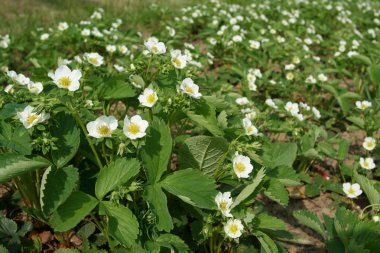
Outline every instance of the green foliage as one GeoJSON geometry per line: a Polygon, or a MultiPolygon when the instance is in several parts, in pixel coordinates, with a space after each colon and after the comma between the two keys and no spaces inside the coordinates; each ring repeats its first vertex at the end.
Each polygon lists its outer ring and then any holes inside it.
{"type": "Polygon", "coordinates": [[[0,147],[4,147],[11,150],[16,152],[22,155],[30,155],[32,151],[31,139],[29,134],[25,128],[20,126],[16,127],[17,128],[12,129],[12,125],[8,124],[4,122],[1,122],[0,135],[0,147]]]}
{"type": "Polygon", "coordinates": [[[264,152],[263,157],[264,163],[267,167],[272,168],[283,166],[292,167],[294,161],[296,157],[297,151],[297,145],[293,143],[285,143],[277,142],[264,146],[264,152]]]}
{"type": "Polygon", "coordinates": [[[73,228],[85,217],[90,214],[91,211],[95,208],[98,203],[96,199],[87,194],[80,191],[76,191],[71,194],[63,204],[59,206],[52,216],[51,221],[52,227],[57,231],[62,232],[67,231],[73,228]]]}
{"type": "Polygon", "coordinates": [[[40,202],[43,213],[47,216],[54,212],[71,194],[77,186],[79,180],[79,176],[78,169],[70,166],[64,168],[58,169],[53,167],[49,167],[45,172],[43,176],[41,181],[40,196],[40,202]]]}
{"type": "Polygon", "coordinates": [[[52,150],[51,153],[52,159],[55,165],[60,168],[67,164],[75,155],[79,147],[80,143],[80,131],[73,117],[67,114],[61,113],[57,115],[57,124],[51,129],[52,135],[58,139],[56,143],[56,149],[52,150]]]}
{"type": "Polygon", "coordinates": [[[151,185],[147,186],[145,192],[144,196],[147,201],[150,205],[150,207],[156,216],[157,222],[156,220],[157,226],[158,230],[163,230],[169,232],[173,227],[172,217],[170,215],[167,202],[167,198],[165,194],[162,190],[160,186],[161,185],[154,184],[156,185],[151,185]]]}
{"type": "Polygon", "coordinates": [[[256,176],[253,180],[252,183],[248,184],[239,194],[234,201],[231,207],[232,208],[239,205],[241,203],[253,194],[253,193],[262,181],[264,179],[265,173],[265,169],[263,168],[261,168],[258,172],[256,176]]]}
{"type": "Polygon", "coordinates": [[[215,172],[228,149],[228,142],[223,138],[218,137],[200,136],[197,136],[186,139],[180,151],[180,158],[179,156],[180,165],[184,168],[189,168],[200,169],[204,174],[211,175],[215,172]]]}
{"type": "Polygon", "coordinates": [[[162,180],[160,184],[165,190],[175,195],[184,201],[192,205],[203,208],[208,209],[214,209],[215,207],[214,198],[217,193],[215,184],[213,180],[202,174],[199,170],[189,169],[184,170],[176,171],[162,180]]]}
{"type": "Polygon", "coordinates": [[[155,118],[148,132],[145,145],[141,151],[141,156],[144,166],[145,170],[148,180],[151,184],[158,182],[163,174],[167,169],[171,156],[172,146],[172,142],[171,133],[169,128],[162,119],[155,118]]]}
{"type": "Polygon", "coordinates": [[[0,154],[0,184],[8,181],[27,172],[42,168],[46,168],[46,167],[50,166],[50,162],[43,158],[34,156],[29,158],[21,155],[9,153],[7,154],[0,154]]]}
{"type": "Polygon", "coordinates": [[[108,229],[111,236],[112,236],[124,245],[128,247],[132,246],[137,238],[139,231],[139,224],[136,218],[128,208],[123,206],[115,206],[109,202],[101,202],[102,206],[104,206],[108,219],[108,229]]]}
{"type": "Polygon", "coordinates": [[[283,206],[287,206],[289,201],[289,197],[287,189],[284,186],[279,180],[277,180],[273,179],[269,181],[269,185],[264,192],[266,196],[283,206]]]}
{"type": "Polygon", "coordinates": [[[125,184],[139,172],[140,166],[140,162],[136,159],[128,159],[122,158],[116,160],[105,167],[101,170],[98,176],[95,186],[95,191],[96,195],[99,200],[103,199],[106,194],[115,189],[119,186],[125,184]]]}

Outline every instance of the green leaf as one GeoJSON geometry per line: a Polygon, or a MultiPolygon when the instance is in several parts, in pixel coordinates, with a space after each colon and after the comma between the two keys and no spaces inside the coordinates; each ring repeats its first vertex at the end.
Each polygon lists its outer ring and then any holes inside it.
{"type": "Polygon", "coordinates": [[[140,168],[140,162],[136,159],[130,159],[122,158],[116,160],[103,168],[100,172],[97,180],[95,186],[95,191],[97,198],[101,200],[106,194],[122,184],[124,184],[138,173],[140,168]]]}
{"type": "Polygon", "coordinates": [[[277,179],[286,186],[296,186],[301,185],[300,179],[299,176],[294,169],[288,167],[282,166],[274,169],[270,170],[267,171],[267,176],[277,179]]]}
{"type": "Polygon", "coordinates": [[[256,231],[254,234],[257,238],[259,241],[264,252],[269,253],[277,253],[278,251],[278,249],[275,243],[269,236],[264,233],[260,231],[256,231]]]}
{"type": "Polygon", "coordinates": [[[324,226],[323,225],[315,213],[311,212],[307,210],[299,210],[301,211],[297,211],[293,212],[293,216],[302,224],[312,229],[318,233],[324,238],[325,238],[324,226]]]}
{"type": "Polygon", "coordinates": [[[255,190],[257,187],[262,181],[265,175],[265,169],[263,168],[261,168],[258,172],[255,178],[253,179],[252,183],[248,184],[240,193],[236,198],[233,203],[231,207],[231,209],[237,206],[250,196],[255,190]]]}
{"type": "Polygon", "coordinates": [[[211,179],[204,175],[198,170],[190,169],[186,169],[184,170],[177,171],[172,174],[168,176],[160,183],[163,188],[167,191],[175,195],[180,198],[184,201],[192,205],[203,208],[208,209],[214,209],[215,207],[214,199],[217,193],[216,188],[215,182],[211,179]]]}
{"type": "Polygon", "coordinates": [[[55,231],[60,232],[68,231],[73,228],[91,212],[95,208],[98,203],[96,199],[89,195],[81,191],[77,191],[72,193],[68,199],[60,206],[57,209],[53,214],[51,220],[51,224],[55,231]]]}
{"type": "Polygon", "coordinates": [[[21,126],[15,127],[11,125],[4,122],[1,122],[0,133],[0,147],[4,147],[11,150],[23,155],[30,155],[32,152],[32,148],[30,135],[25,127],[21,126]]]}
{"type": "Polygon", "coordinates": [[[122,80],[118,80],[112,79],[105,83],[105,84],[99,95],[100,97],[106,100],[112,100],[128,98],[136,96],[136,91],[132,85],[122,80]]]}
{"type": "Polygon", "coordinates": [[[43,176],[41,181],[40,196],[40,202],[42,210],[46,217],[56,210],[71,194],[77,185],[79,180],[79,176],[78,169],[70,166],[60,169],[49,167],[45,172],[43,176]]]}
{"type": "Polygon", "coordinates": [[[172,143],[171,133],[169,128],[162,119],[155,118],[149,128],[147,134],[146,138],[146,142],[144,146],[141,151],[141,156],[144,167],[145,167],[148,180],[151,184],[155,183],[159,181],[162,175],[166,170],[171,157],[172,143]]]}
{"type": "Polygon", "coordinates": [[[34,157],[28,158],[21,155],[13,154],[0,154],[0,184],[8,181],[27,172],[42,168],[46,168],[51,165],[49,161],[41,157],[34,157]]]}
{"type": "Polygon", "coordinates": [[[288,192],[282,183],[278,180],[273,179],[269,181],[269,186],[264,193],[265,193],[266,196],[282,205],[283,206],[287,206],[289,199],[288,192]]]}
{"type": "Polygon", "coordinates": [[[74,118],[68,114],[62,113],[57,115],[57,122],[51,130],[52,136],[57,138],[58,140],[55,142],[57,149],[51,151],[52,160],[57,167],[60,168],[67,164],[75,155],[77,153],[80,143],[80,130],[78,127],[74,118]]]}
{"type": "Polygon", "coordinates": [[[110,235],[120,242],[122,244],[127,247],[134,245],[139,233],[139,224],[136,218],[131,211],[127,207],[121,206],[116,206],[112,204],[114,203],[108,202],[102,202],[102,204],[105,208],[106,213],[108,218],[108,228],[110,235]]]}
{"type": "Polygon", "coordinates": [[[380,204],[380,192],[375,188],[374,183],[373,184],[370,180],[354,171],[354,178],[361,187],[367,196],[369,201],[372,205],[376,204],[380,204]]]}
{"type": "Polygon", "coordinates": [[[223,135],[223,131],[218,127],[218,120],[217,122],[215,107],[214,107],[209,104],[204,102],[205,103],[200,103],[193,111],[189,111],[186,113],[188,117],[202,127],[206,128],[207,130],[215,136],[221,136],[223,135]]]}
{"type": "Polygon", "coordinates": [[[264,148],[263,160],[266,167],[274,168],[279,166],[283,166],[292,167],[292,165],[296,157],[297,151],[297,145],[293,143],[289,143],[275,142],[276,143],[272,143],[269,145],[265,145],[264,148]]]}
{"type": "Polygon", "coordinates": [[[62,249],[58,249],[53,252],[55,253],[80,253],[80,251],[76,249],[64,248],[60,248],[62,249]]]}
{"type": "Polygon", "coordinates": [[[346,120],[348,120],[357,126],[363,129],[365,126],[364,118],[363,120],[362,118],[355,116],[350,116],[346,118],[348,119],[346,120]]]}
{"type": "Polygon", "coordinates": [[[320,195],[320,191],[319,187],[315,184],[307,184],[305,188],[305,192],[306,196],[310,197],[311,198],[315,197],[320,195]]]}
{"type": "Polygon", "coordinates": [[[285,230],[286,228],[285,223],[284,221],[273,216],[269,215],[266,213],[262,213],[257,216],[258,222],[258,228],[262,229],[279,230],[285,230]]]}
{"type": "Polygon", "coordinates": [[[0,217],[0,238],[2,237],[6,237],[13,236],[16,234],[17,230],[17,226],[16,222],[10,219],[4,217],[0,217]]]}
{"type": "Polygon", "coordinates": [[[175,235],[171,234],[162,234],[164,235],[160,235],[155,241],[155,243],[159,244],[162,247],[170,248],[172,250],[177,253],[182,253],[189,252],[189,249],[185,242],[179,237],[175,235]]]}
{"type": "Polygon", "coordinates": [[[145,192],[144,196],[147,201],[150,205],[150,207],[156,216],[157,222],[156,220],[157,227],[160,231],[165,230],[163,231],[169,232],[173,227],[172,217],[170,215],[168,208],[166,195],[165,194],[162,190],[160,186],[155,184],[156,185],[151,185],[147,186],[145,192]]]}
{"type": "Polygon", "coordinates": [[[185,140],[184,144],[180,150],[179,161],[180,165],[185,168],[191,168],[198,169],[202,170],[204,174],[212,175],[217,167],[218,167],[219,163],[223,158],[228,149],[228,142],[223,138],[219,137],[199,136],[195,136],[197,137],[192,137],[185,140]]]}
{"type": "Polygon", "coordinates": [[[376,89],[380,89],[380,65],[373,65],[368,68],[368,72],[370,76],[371,80],[376,87],[376,89]]]}

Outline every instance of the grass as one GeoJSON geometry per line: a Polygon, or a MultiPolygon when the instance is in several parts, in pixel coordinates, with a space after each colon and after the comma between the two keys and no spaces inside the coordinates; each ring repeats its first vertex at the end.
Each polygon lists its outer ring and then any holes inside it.
{"type": "Polygon", "coordinates": [[[106,15],[111,15],[116,18],[121,18],[129,25],[145,25],[149,23],[157,21],[157,19],[153,19],[151,15],[160,15],[160,21],[169,12],[174,12],[181,7],[200,2],[200,0],[2,0],[0,11],[0,34],[10,34],[14,36],[23,36],[24,32],[33,30],[38,27],[47,27],[56,26],[59,21],[76,22],[88,19],[91,14],[95,9],[100,7],[104,8],[106,15]],[[158,13],[154,11],[156,5],[164,6],[164,12],[158,13]]]}

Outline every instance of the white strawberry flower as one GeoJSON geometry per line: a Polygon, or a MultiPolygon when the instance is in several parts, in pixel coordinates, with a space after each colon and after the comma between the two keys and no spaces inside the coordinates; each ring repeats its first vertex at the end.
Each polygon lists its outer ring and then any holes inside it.
{"type": "Polygon", "coordinates": [[[14,86],[10,84],[8,85],[4,88],[4,92],[11,94],[14,93],[14,86]]]}
{"type": "Polygon", "coordinates": [[[247,97],[241,97],[239,98],[238,98],[235,100],[236,104],[241,105],[241,106],[244,105],[248,105],[249,103],[249,101],[247,97]]]}
{"type": "Polygon", "coordinates": [[[245,130],[246,135],[252,136],[251,135],[257,136],[258,134],[258,130],[252,123],[250,119],[246,118],[245,118],[242,120],[243,126],[245,130]]]}
{"type": "Polygon", "coordinates": [[[359,162],[361,167],[364,169],[369,170],[371,170],[375,168],[376,166],[374,162],[373,158],[368,157],[366,158],[361,157],[359,162]]]}
{"type": "Polygon", "coordinates": [[[97,53],[96,52],[94,53],[85,53],[84,56],[90,64],[91,64],[97,67],[103,64],[104,60],[103,62],[103,57],[97,53]]]}
{"type": "Polygon", "coordinates": [[[82,30],[81,33],[82,36],[87,37],[91,35],[91,30],[90,30],[86,28],[82,30]]]}
{"type": "Polygon", "coordinates": [[[323,82],[326,82],[328,79],[329,78],[325,75],[321,73],[321,74],[318,75],[318,79],[323,82]]]}
{"type": "Polygon", "coordinates": [[[30,78],[29,78],[22,74],[18,74],[15,78],[14,80],[20,85],[24,86],[29,84],[30,82],[30,78]]]}
{"type": "Polygon", "coordinates": [[[240,219],[230,219],[224,227],[224,230],[228,237],[233,238],[233,239],[238,238],[242,235],[242,231],[244,230],[244,227],[240,219]]]}
{"type": "Polygon", "coordinates": [[[252,172],[253,168],[252,164],[250,162],[250,158],[246,156],[240,155],[237,151],[233,160],[233,167],[234,171],[238,178],[248,178],[250,173],[252,172]]]}
{"type": "Polygon", "coordinates": [[[146,107],[153,107],[156,103],[158,99],[157,93],[154,90],[147,88],[145,90],[144,88],[143,94],[141,94],[138,98],[140,104],[146,107]]]}
{"type": "Polygon", "coordinates": [[[185,78],[182,82],[178,89],[178,91],[180,91],[185,94],[189,95],[191,97],[196,98],[194,99],[199,99],[202,95],[203,94],[199,93],[199,86],[196,84],[194,82],[191,78],[185,78]]]}
{"type": "Polygon", "coordinates": [[[164,43],[163,42],[159,42],[157,38],[155,37],[149,37],[144,43],[144,44],[151,53],[156,54],[162,54],[166,53],[166,47],[164,43]]]}
{"type": "Polygon", "coordinates": [[[256,75],[254,75],[254,74],[250,72],[250,73],[247,74],[247,79],[249,83],[255,83],[256,79],[256,75]]]}
{"type": "Polygon", "coordinates": [[[293,80],[294,78],[294,74],[291,72],[290,72],[286,74],[286,79],[289,80],[293,80]]]}
{"type": "Polygon", "coordinates": [[[364,139],[363,146],[366,150],[371,151],[376,147],[376,140],[374,138],[370,137],[367,137],[364,139]]]}
{"type": "Polygon", "coordinates": [[[133,140],[144,137],[146,134],[146,130],[148,126],[148,121],[142,119],[139,115],[134,115],[136,116],[132,116],[129,120],[128,116],[125,117],[124,124],[123,132],[129,139],[133,140]]]}
{"type": "Polygon", "coordinates": [[[362,101],[356,101],[356,103],[355,104],[358,109],[363,110],[364,110],[372,106],[372,103],[368,101],[364,101],[366,100],[362,101]]]}
{"type": "Polygon", "coordinates": [[[274,109],[278,109],[278,107],[272,99],[269,98],[265,100],[265,102],[266,104],[274,109]]]}
{"type": "Polygon", "coordinates": [[[88,133],[88,135],[93,137],[96,138],[102,138],[111,137],[113,131],[117,129],[118,123],[117,119],[113,116],[100,116],[94,121],[89,122],[86,126],[88,133]]]}
{"type": "Polygon", "coordinates": [[[41,34],[40,39],[42,41],[44,41],[48,39],[50,35],[47,33],[43,33],[45,34],[41,34]]]}
{"type": "Polygon", "coordinates": [[[54,73],[49,73],[48,75],[59,88],[62,88],[67,89],[70,91],[75,91],[79,89],[80,85],[79,81],[82,77],[82,73],[78,69],[72,70],[65,65],[63,65],[56,69],[54,73]]]}
{"type": "Polygon", "coordinates": [[[175,68],[180,69],[181,69],[185,68],[187,63],[187,58],[189,58],[185,55],[182,55],[181,51],[176,49],[177,50],[172,50],[170,51],[171,55],[171,61],[175,68]]]}
{"type": "Polygon", "coordinates": [[[285,106],[285,110],[289,112],[294,116],[298,114],[299,110],[299,107],[297,103],[293,103],[289,101],[290,102],[287,102],[285,106]]]}
{"type": "Polygon", "coordinates": [[[231,213],[230,214],[231,208],[231,206],[233,202],[231,196],[231,192],[227,192],[223,193],[219,192],[216,196],[215,199],[216,205],[217,203],[218,208],[225,217],[233,217],[231,213]]]}
{"type": "Polygon", "coordinates": [[[68,29],[69,26],[68,26],[67,22],[60,22],[58,25],[58,30],[63,31],[67,29],[68,29]]]}
{"type": "Polygon", "coordinates": [[[257,91],[257,87],[256,84],[252,83],[248,83],[250,84],[248,86],[249,90],[253,91],[257,91]]]}
{"type": "Polygon", "coordinates": [[[351,198],[355,198],[362,194],[362,191],[359,184],[357,183],[352,184],[348,182],[347,183],[343,183],[343,190],[347,197],[351,198]]]}
{"type": "Polygon", "coordinates": [[[321,114],[319,110],[315,107],[312,107],[312,111],[314,115],[317,119],[320,119],[321,118],[321,114]]]}
{"type": "Polygon", "coordinates": [[[249,41],[250,47],[251,48],[256,50],[260,48],[260,42],[259,41],[251,40],[249,41]]]}
{"type": "Polygon", "coordinates": [[[106,47],[106,51],[110,53],[114,53],[116,50],[117,49],[115,45],[107,45],[106,47]]]}
{"type": "Polygon", "coordinates": [[[43,122],[48,119],[50,118],[50,114],[44,112],[44,111],[39,114],[38,114],[34,112],[34,107],[27,105],[22,112],[18,112],[17,115],[21,123],[23,124],[26,129],[28,129],[39,123],[43,122]]]}
{"type": "Polygon", "coordinates": [[[33,82],[31,80],[27,86],[30,92],[36,94],[40,94],[43,90],[43,86],[41,82],[33,82]]]}

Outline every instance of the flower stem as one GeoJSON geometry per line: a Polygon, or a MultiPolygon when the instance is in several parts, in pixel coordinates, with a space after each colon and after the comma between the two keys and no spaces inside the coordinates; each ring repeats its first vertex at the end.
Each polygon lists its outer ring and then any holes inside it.
{"type": "Polygon", "coordinates": [[[94,146],[89,137],[85,126],[83,122],[78,114],[78,113],[72,111],[72,113],[76,121],[77,121],[81,128],[90,147],[95,157],[97,164],[100,170],[101,168],[102,170],[103,166],[102,163],[100,159],[94,146]]]}

